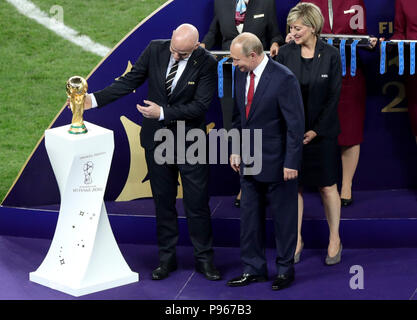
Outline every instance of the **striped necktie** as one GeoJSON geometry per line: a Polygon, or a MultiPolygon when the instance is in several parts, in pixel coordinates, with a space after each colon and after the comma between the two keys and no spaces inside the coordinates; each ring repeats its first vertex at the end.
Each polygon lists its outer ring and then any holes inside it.
{"type": "Polygon", "coordinates": [[[237,0],[236,4],[235,21],[236,26],[237,26],[244,23],[246,12],[247,9],[246,4],[244,0],[237,0]]]}
{"type": "Polygon", "coordinates": [[[166,79],[166,92],[168,97],[170,96],[172,92],[172,88],[173,82],[177,72],[178,68],[179,61],[175,61],[175,62],[172,66],[166,79]]]}

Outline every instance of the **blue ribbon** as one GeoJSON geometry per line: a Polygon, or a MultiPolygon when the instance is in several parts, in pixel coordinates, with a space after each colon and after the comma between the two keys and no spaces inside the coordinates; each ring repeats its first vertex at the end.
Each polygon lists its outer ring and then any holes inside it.
{"type": "Polygon", "coordinates": [[[399,64],[399,75],[403,75],[404,73],[404,43],[405,42],[401,41],[399,43],[398,41],[398,46],[399,64]]]}
{"type": "Polygon", "coordinates": [[[328,37],[327,42],[329,45],[333,45],[333,38],[329,38],[328,37]]]}
{"type": "Polygon", "coordinates": [[[219,98],[223,98],[224,94],[224,81],[223,66],[224,62],[225,62],[230,58],[226,57],[225,57],[218,62],[218,96],[219,98]]]}
{"type": "Polygon", "coordinates": [[[235,90],[234,91],[235,81],[235,70],[236,68],[233,64],[232,66],[232,98],[234,98],[234,92],[235,90]]]}
{"type": "Polygon", "coordinates": [[[353,78],[356,74],[357,64],[356,54],[356,50],[357,44],[358,44],[360,40],[358,39],[356,39],[352,42],[351,47],[351,75],[353,78]]]}
{"type": "Polygon", "coordinates": [[[342,64],[342,75],[345,76],[346,74],[346,49],[345,51],[346,43],[346,39],[342,39],[340,43],[340,52],[342,64]]]}
{"type": "Polygon", "coordinates": [[[380,74],[384,74],[386,71],[386,47],[387,43],[386,41],[382,41],[380,46],[381,50],[380,59],[380,74]]]}
{"type": "Polygon", "coordinates": [[[411,42],[410,45],[410,75],[414,75],[415,73],[415,52],[416,44],[415,42],[411,42]]]}

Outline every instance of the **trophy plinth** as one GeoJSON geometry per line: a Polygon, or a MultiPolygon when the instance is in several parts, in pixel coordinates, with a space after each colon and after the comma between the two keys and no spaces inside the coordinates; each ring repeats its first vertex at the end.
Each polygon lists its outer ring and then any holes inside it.
{"type": "Polygon", "coordinates": [[[84,134],[88,132],[88,131],[83,121],[84,103],[86,94],[88,89],[88,85],[86,80],[79,76],[74,76],[69,79],[66,84],[66,89],[67,95],[70,100],[70,105],[73,116],[71,125],[68,131],[71,134],[84,134]]]}
{"type": "Polygon", "coordinates": [[[53,239],[49,249],[43,261],[36,271],[30,273],[29,280],[76,297],[140,281],[138,273],[132,271],[122,255],[112,231],[105,204],[103,199],[107,183],[114,151],[114,135],[112,131],[85,121],[90,133],[76,136],[68,134],[68,125],[45,130],[45,146],[59,188],[61,201],[58,218],[53,239]]]}

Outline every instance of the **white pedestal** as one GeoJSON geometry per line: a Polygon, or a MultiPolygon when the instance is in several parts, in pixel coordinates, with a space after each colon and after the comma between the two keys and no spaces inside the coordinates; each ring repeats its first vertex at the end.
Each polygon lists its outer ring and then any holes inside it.
{"type": "Polygon", "coordinates": [[[61,198],[61,205],[55,233],[49,250],[43,262],[35,272],[30,273],[30,280],[74,296],[79,296],[139,281],[139,276],[129,268],[120,251],[111,229],[103,199],[114,148],[113,132],[90,123],[84,122],[89,133],[81,135],[68,134],[69,125],[45,131],[45,145],[57,180],[61,198]]]}

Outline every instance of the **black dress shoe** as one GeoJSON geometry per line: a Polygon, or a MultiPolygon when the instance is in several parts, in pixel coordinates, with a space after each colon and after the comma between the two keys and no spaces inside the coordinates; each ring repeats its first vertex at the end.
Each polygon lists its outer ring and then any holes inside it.
{"type": "Polygon", "coordinates": [[[161,280],[168,277],[170,272],[174,271],[178,268],[177,267],[176,265],[170,266],[166,264],[160,264],[156,269],[152,271],[152,280],[161,280]]]}
{"type": "Polygon", "coordinates": [[[228,286],[232,287],[245,286],[251,284],[249,283],[258,282],[264,282],[268,280],[266,276],[258,275],[242,274],[241,276],[230,280],[227,283],[228,286]]]}
{"type": "Polygon", "coordinates": [[[221,278],[220,272],[218,271],[212,263],[204,262],[197,262],[196,265],[196,271],[203,274],[204,275],[206,279],[213,281],[220,280],[221,278]]]}
{"type": "Polygon", "coordinates": [[[235,198],[234,206],[238,208],[240,208],[240,204],[241,200],[237,198],[235,198]]]}
{"type": "Polygon", "coordinates": [[[290,285],[294,280],[294,274],[289,275],[281,274],[283,275],[278,275],[272,284],[272,290],[280,290],[289,287],[290,285]]]}
{"type": "Polygon", "coordinates": [[[353,197],[349,198],[351,199],[347,199],[341,198],[341,206],[344,207],[350,206],[353,202],[353,197]]]}

